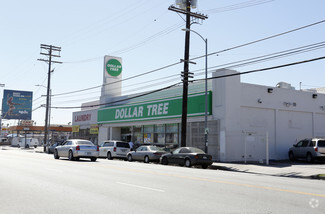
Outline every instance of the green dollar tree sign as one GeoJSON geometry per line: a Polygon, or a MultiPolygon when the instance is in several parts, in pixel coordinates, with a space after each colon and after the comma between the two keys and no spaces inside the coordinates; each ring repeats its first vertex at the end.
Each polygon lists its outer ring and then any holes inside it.
{"type": "Polygon", "coordinates": [[[122,66],[120,62],[118,60],[114,59],[111,59],[107,61],[106,66],[106,70],[108,74],[115,77],[120,75],[122,71],[122,66]]]}

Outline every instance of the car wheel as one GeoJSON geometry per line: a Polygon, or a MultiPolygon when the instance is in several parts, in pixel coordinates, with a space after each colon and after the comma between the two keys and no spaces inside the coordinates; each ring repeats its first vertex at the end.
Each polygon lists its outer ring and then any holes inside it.
{"type": "Polygon", "coordinates": [[[144,158],[144,163],[149,163],[149,158],[150,157],[146,156],[144,158]]]}
{"type": "Polygon", "coordinates": [[[314,161],[312,156],[311,153],[307,153],[306,160],[308,163],[313,163],[313,161],[314,161]]]}
{"type": "Polygon", "coordinates": [[[26,148],[29,148],[29,145],[27,143],[26,148]]]}
{"type": "Polygon", "coordinates": [[[107,154],[107,158],[108,160],[112,160],[113,159],[111,153],[109,151],[107,154]]]}
{"type": "Polygon", "coordinates": [[[164,165],[168,165],[168,161],[167,157],[163,157],[162,161],[160,162],[164,165]]]}
{"type": "Polygon", "coordinates": [[[54,152],[54,157],[55,159],[59,159],[58,151],[56,149],[54,152]]]}
{"type": "Polygon", "coordinates": [[[187,167],[191,167],[191,163],[190,159],[186,158],[188,159],[185,159],[185,166],[187,167]]]}
{"type": "Polygon", "coordinates": [[[37,145],[35,145],[34,148],[37,148],[37,145]]]}
{"type": "Polygon", "coordinates": [[[91,160],[93,162],[94,162],[98,159],[96,157],[92,157],[91,160]]]}
{"type": "Polygon", "coordinates": [[[202,166],[203,169],[207,169],[208,167],[208,165],[204,164],[202,166]]]}
{"type": "Polygon", "coordinates": [[[131,163],[132,159],[132,155],[130,153],[127,158],[129,162],[130,161],[131,163]]]}
{"type": "Polygon", "coordinates": [[[74,159],[72,150],[70,150],[69,153],[68,157],[70,161],[73,161],[74,159]]]}
{"type": "Polygon", "coordinates": [[[20,145],[18,143],[17,147],[20,148],[20,145]]]}
{"type": "Polygon", "coordinates": [[[294,161],[295,159],[293,152],[289,152],[289,159],[290,161],[294,161]]]}

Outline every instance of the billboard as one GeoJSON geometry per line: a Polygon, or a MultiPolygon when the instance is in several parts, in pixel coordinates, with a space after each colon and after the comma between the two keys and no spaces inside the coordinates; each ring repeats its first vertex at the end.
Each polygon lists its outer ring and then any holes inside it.
{"type": "Polygon", "coordinates": [[[2,118],[5,119],[14,119],[31,120],[32,112],[32,98],[33,92],[26,91],[8,90],[4,90],[3,98],[2,103],[2,118]]]}

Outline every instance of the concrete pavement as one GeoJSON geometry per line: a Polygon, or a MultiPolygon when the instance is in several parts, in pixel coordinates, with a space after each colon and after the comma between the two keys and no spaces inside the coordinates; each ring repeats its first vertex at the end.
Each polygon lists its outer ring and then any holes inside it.
{"type": "Polygon", "coordinates": [[[301,161],[289,162],[291,161],[272,161],[269,165],[252,163],[230,163],[216,162],[210,167],[214,169],[233,171],[245,173],[260,174],[273,176],[288,177],[301,178],[316,179],[320,179],[325,180],[325,162],[318,162],[311,164],[301,161]]]}
{"type": "MultiPolygon", "coordinates": [[[[221,170],[232,171],[236,172],[257,174],[273,176],[286,177],[302,178],[313,179],[320,179],[325,180],[325,162],[318,162],[311,164],[301,161],[289,162],[291,161],[270,161],[270,164],[268,165],[256,163],[234,163],[214,162],[213,165],[209,167],[209,169],[216,170],[221,170]]],[[[32,148],[28,149],[6,146],[0,146],[0,149],[7,150],[19,150],[27,152],[32,152],[43,153],[43,145],[36,148],[32,148]]]]}

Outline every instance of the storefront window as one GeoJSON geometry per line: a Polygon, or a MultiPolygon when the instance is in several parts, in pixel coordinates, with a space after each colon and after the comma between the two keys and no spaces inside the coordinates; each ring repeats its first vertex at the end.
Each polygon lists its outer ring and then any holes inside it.
{"type": "MultiPolygon", "coordinates": [[[[163,146],[170,150],[173,150],[178,147],[179,143],[179,124],[175,123],[173,124],[162,124],[154,125],[134,126],[132,127],[131,136],[133,136],[133,141],[136,147],[137,147],[143,144],[154,144],[159,146],[163,146]]],[[[126,135],[128,131],[129,130],[125,127],[124,126],[121,130],[121,135],[126,135]]]]}
{"type": "Polygon", "coordinates": [[[165,134],[163,133],[155,133],[155,137],[154,142],[155,143],[161,146],[164,146],[165,144],[165,134]]]}
{"type": "Polygon", "coordinates": [[[158,133],[165,133],[165,125],[161,124],[160,125],[156,125],[156,129],[155,132],[158,133]]]}
{"type": "Polygon", "coordinates": [[[154,136],[154,127],[152,124],[151,126],[149,125],[145,126],[144,127],[144,142],[145,144],[149,144],[153,143],[154,139],[153,140],[154,136]]]}
{"type": "Polygon", "coordinates": [[[154,143],[161,146],[165,146],[165,125],[163,124],[158,124],[160,125],[156,125],[155,128],[154,139],[154,143]]]}
{"type": "Polygon", "coordinates": [[[133,141],[136,147],[140,146],[143,142],[143,127],[141,126],[134,126],[133,129],[133,141]]]}
{"type": "Polygon", "coordinates": [[[178,124],[167,124],[166,127],[166,133],[178,133],[178,124]]]}
{"type": "Polygon", "coordinates": [[[166,145],[164,146],[168,149],[172,150],[178,147],[179,129],[179,125],[177,124],[167,124],[166,127],[166,141],[165,139],[166,145]]]}
{"type": "Polygon", "coordinates": [[[132,136],[131,127],[122,127],[121,130],[121,137],[122,141],[130,142],[132,140],[132,136]]]}

